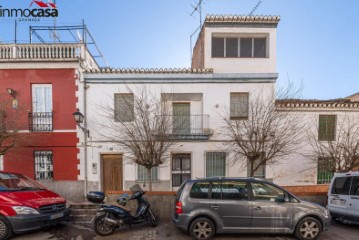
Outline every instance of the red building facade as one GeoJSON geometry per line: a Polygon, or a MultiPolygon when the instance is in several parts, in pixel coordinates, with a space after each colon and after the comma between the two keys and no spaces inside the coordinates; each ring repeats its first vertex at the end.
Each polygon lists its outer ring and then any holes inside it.
{"type": "Polygon", "coordinates": [[[13,89],[16,93],[15,98],[18,102],[19,120],[20,124],[18,128],[23,136],[19,136],[22,140],[4,156],[3,167],[5,171],[10,171],[19,172],[38,180],[67,180],[71,181],[78,180],[79,171],[77,167],[79,163],[77,145],[78,140],[76,134],[76,124],[71,113],[75,112],[77,99],[75,95],[77,88],[75,80],[75,69],[0,69],[0,84],[4,90],[9,89],[13,89]]]}

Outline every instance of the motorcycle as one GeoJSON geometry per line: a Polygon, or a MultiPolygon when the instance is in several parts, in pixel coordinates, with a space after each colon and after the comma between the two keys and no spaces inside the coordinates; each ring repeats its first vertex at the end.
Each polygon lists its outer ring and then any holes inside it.
{"type": "Polygon", "coordinates": [[[110,235],[118,228],[124,226],[128,226],[130,229],[133,224],[139,224],[147,221],[151,227],[157,227],[157,221],[155,216],[151,210],[150,205],[147,201],[143,196],[145,193],[137,183],[129,189],[133,195],[123,194],[119,196],[116,201],[120,206],[105,204],[104,201],[105,196],[103,192],[96,192],[92,191],[87,194],[87,198],[90,202],[94,203],[99,204],[100,208],[96,214],[94,220],[94,229],[97,234],[102,236],[106,236],[110,235]],[[134,215],[131,214],[130,211],[124,208],[126,206],[127,202],[133,200],[137,200],[137,207],[136,211],[134,215]]]}

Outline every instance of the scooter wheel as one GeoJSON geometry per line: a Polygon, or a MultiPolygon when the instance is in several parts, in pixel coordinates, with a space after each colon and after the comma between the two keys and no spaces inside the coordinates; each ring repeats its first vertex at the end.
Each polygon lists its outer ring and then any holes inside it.
{"type": "Polygon", "coordinates": [[[103,215],[96,218],[94,224],[94,229],[97,234],[101,236],[106,236],[110,235],[114,232],[115,228],[108,224],[104,221],[105,215],[103,215]]]}
{"type": "Polygon", "coordinates": [[[158,223],[156,218],[151,210],[152,209],[149,209],[148,214],[148,221],[151,227],[156,227],[158,223]]]}

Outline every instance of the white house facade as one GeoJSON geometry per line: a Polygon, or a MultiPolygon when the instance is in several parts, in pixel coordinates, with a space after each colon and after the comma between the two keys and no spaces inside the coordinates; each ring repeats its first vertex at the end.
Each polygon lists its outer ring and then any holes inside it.
{"type": "MultiPolygon", "coordinates": [[[[275,85],[278,75],[276,71],[276,30],[280,19],[276,16],[230,16],[215,15],[206,17],[193,52],[192,69],[88,69],[80,76],[78,94],[78,108],[85,116],[84,127],[85,131],[79,131],[79,155],[82,160],[81,174],[85,180],[85,190],[100,190],[106,192],[128,190],[132,184],[139,183],[146,187],[144,167],[131,163],[125,149],[114,142],[104,139],[105,131],[101,126],[108,116],[104,113],[109,109],[113,109],[113,118],[124,113],[130,107],[124,99],[131,100],[145,88],[159,103],[165,99],[170,109],[173,121],[181,114],[187,118],[180,130],[173,128],[170,134],[177,135],[176,143],[170,148],[168,156],[163,164],[152,171],[153,191],[175,191],[185,179],[216,176],[237,177],[248,177],[247,159],[233,163],[234,155],[225,144],[229,139],[223,133],[223,119],[248,119],[248,106],[258,95],[265,101],[275,103],[275,85]]],[[[326,183],[317,177],[321,170],[316,161],[305,156],[312,148],[305,137],[297,152],[278,160],[279,164],[263,166],[256,176],[270,179],[279,185],[310,185],[326,183]]],[[[317,101],[308,102],[299,100],[294,102],[276,101],[277,106],[286,111],[299,113],[311,130],[315,133],[322,118],[332,122],[334,114],[335,122],[348,114],[357,116],[359,109],[359,103],[349,100],[342,106],[337,100],[323,105],[317,101]]],[[[329,129],[333,126],[327,123],[329,129]]],[[[122,121],[120,117],[117,121],[122,121]]]]}

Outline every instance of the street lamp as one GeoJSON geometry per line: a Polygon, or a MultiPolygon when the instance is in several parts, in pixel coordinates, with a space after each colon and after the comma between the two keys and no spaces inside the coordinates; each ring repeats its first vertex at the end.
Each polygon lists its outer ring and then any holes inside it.
{"type": "Polygon", "coordinates": [[[73,113],[73,115],[78,127],[85,133],[86,133],[89,138],[89,130],[84,127],[83,127],[79,124],[83,123],[84,119],[84,115],[78,110],[80,109],[77,109],[76,112],[73,113]]]}

